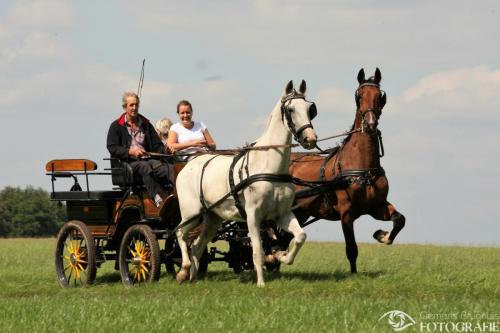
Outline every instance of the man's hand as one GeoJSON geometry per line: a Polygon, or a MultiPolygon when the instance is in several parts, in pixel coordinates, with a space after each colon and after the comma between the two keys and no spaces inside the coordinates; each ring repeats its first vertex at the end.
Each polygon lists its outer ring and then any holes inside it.
{"type": "Polygon", "coordinates": [[[133,157],[139,158],[145,155],[146,155],[146,153],[142,148],[138,147],[130,147],[128,152],[130,156],[135,156],[133,157]]]}

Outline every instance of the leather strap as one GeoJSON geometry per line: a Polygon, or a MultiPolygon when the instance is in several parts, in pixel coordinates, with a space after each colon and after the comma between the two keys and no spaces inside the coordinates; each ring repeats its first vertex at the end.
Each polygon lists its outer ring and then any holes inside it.
{"type": "MultiPolygon", "coordinates": [[[[243,151],[234,157],[229,169],[229,177],[230,193],[233,197],[235,202],[235,205],[238,210],[238,211],[243,218],[246,219],[246,212],[239,198],[234,181],[234,168],[236,164],[242,157],[246,155],[247,151],[243,151]]],[[[240,180],[241,178],[241,172],[240,174],[240,180]]]]}
{"type": "Polygon", "coordinates": [[[203,182],[203,178],[205,170],[208,164],[214,159],[221,155],[216,155],[214,156],[205,162],[204,166],[203,164],[200,180],[200,201],[202,206],[205,211],[208,211],[208,208],[205,201],[203,191],[203,185],[202,187],[203,182]]]}

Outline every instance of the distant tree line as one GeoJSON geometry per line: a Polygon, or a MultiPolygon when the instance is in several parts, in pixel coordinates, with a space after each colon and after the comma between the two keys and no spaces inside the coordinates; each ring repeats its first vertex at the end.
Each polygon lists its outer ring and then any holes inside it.
{"type": "Polygon", "coordinates": [[[0,237],[43,237],[56,235],[60,227],[66,220],[66,212],[64,206],[50,200],[49,193],[41,188],[34,188],[29,186],[24,189],[9,186],[0,191],[0,237]]]}

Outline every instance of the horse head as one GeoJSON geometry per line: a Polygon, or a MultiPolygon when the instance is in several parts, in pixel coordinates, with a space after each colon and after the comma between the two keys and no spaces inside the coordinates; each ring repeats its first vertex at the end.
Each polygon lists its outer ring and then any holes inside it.
{"type": "Polygon", "coordinates": [[[381,73],[378,67],[376,68],[375,75],[365,80],[365,76],[364,69],[360,69],[357,78],[359,85],[355,93],[355,97],[357,108],[357,124],[363,132],[365,131],[371,134],[375,134],[377,130],[378,121],[381,115],[383,107],[386,103],[386,95],[384,91],[380,89],[381,73]]]}
{"type": "Polygon", "coordinates": [[[315,103],[305,100],[306,87],[306,83],[303,79],[297,92],[294,88],[293,84],[290,80],[285,89],[285,92],[281,100],[281,108],[282,118],[285,118],[289,129],[296,141],[300,143],[303,148],[307,149],[311,149],[316,146],[317,136],[310,121],[317,115],[317,111],[315,103]]]}

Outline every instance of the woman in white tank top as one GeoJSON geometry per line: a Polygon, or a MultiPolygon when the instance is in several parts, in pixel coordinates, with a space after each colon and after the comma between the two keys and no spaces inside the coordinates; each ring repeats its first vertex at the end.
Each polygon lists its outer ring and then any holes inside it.
{"type": "Polygon", "coordinates": [[[211,150],[215,150],[216,146],[215,142],[209,132],[204,123],[192,120],[192,107],[189,101],[185,100],[181,100],[177,106],[177,112],[181,121],[171,126],[168,136],[167,143],[168,148],[173,152],[178,154],[185,155],[211,150]]]}

